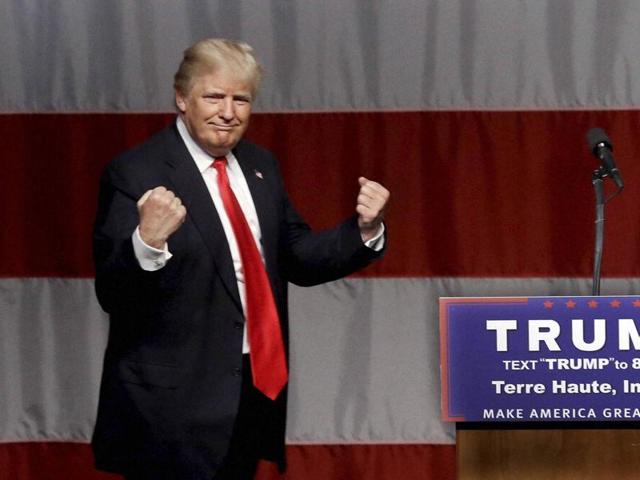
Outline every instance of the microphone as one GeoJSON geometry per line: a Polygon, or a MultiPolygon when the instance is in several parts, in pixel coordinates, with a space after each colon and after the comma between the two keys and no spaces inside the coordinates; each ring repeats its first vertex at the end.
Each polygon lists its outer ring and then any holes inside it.
{"type": "Polygon", "coordinates": [[[600,161],[605,172],[610,175],[620,190],[624,189],[624,183],[617,167],[612,153],[613,151],[613,145],[603,129],[599,128],[592,128],[587,133],[587,142],[590,150],[600,161]]]}

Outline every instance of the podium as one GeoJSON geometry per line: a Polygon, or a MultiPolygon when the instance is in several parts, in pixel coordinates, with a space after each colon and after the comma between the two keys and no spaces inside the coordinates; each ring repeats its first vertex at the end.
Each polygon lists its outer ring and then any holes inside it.
{"type": "Polygon", "coordinates": [[[520,428],[498,429],[484,427],[469,429],[461,425],[457,429],[457,464],[458,480],[634,480],[640,478],[640,431],[633,428],[598,428],[580,429],[558,426],[551,428],[520,428]]]}
{"type": "Polygon", "coordinates": [[[640,297],[616,297],[442,298],[440,304],[442,400],[442,416],[445,421],[455,421],[457,434],[457,468],[459,480],[568,480],[639,479],[640,475],[640,390],[640,332],[635,317],[640,315],[640,297]]]}

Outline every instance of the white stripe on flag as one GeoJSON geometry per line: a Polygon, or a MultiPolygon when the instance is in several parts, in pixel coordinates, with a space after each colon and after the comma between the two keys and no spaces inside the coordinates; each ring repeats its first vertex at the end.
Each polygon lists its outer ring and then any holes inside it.
{"type": "Polygon", "coordinates": [[[200,38],[214,36],[242,39],[253,45],[267,72],[256,106],[257,111],[421,110],[426,109],[519,109],[630,108],[640,102],[640,60],[640,28],[640,3],[587,0],[494,0],[486,3],[463,0],[408,2],[363,2],[356,0],[328,0],[317,2],[271,2],[252,0],[237,2],[112,1],[88,0],[80,2],[7,0],[0,3],[0,112],[82,111],[173,111],[171,81],[184,48],[200,38]]]}
{"type": "MultiPolygon", "coordinates": [[[[590,293],[589,279],[553,278],[520,279],[458,278],[369,278],[343,280],[310,289],[294,287],[291,292],[292,367],[287,442],[292,443],[454,443],[454,426],[440,422],[439,396],[438,301],[439,296],[574,295],[590,293]]],[[[109,323],[94,299],[92,279],[25,278],[0,280],[0,389],[0,442],[44,440],[88,441],[92,432],[103,352],[109,323]]],[[[640,279],[617,279],[603,281],[603,293],[630,294],[640,291],[640,279]]]]}

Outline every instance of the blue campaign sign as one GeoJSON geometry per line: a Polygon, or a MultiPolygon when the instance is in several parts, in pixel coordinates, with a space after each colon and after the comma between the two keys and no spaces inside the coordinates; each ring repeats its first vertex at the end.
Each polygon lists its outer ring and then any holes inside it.
{"type": "Polygon", "coordinates": [[[528,421],[640,421],[640,318],[640,296],[620,296],[616,297],[524,297],[492,298],[440,298],[441,379],[442,387],[442,416],[445,421],[501,422],[528,421]]]}

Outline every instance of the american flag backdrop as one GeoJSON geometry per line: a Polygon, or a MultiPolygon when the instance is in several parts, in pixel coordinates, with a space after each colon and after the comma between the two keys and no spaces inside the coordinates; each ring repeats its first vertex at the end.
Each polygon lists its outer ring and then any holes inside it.
{"type": "MultiPolygon", "coordinates": [[[[172,77],[185,48],[202,37],[242,39],[253,46],[266,71],[247,137],[277,153],[293,203],[316,229],[331,226],[353,212],[360,174],[378,180],[393,193],[387,216],[389,247],[386,257],[359,275],[319,287],[291,289],[292,366],[287,437],[290,479],[454,480],[455,476],[455,427],[440,421],[438,302],[440,296],[579,295],[591,292],[594,207],[590,173],[598,166],[587,150],[584,133],[593,126],[603,127],[612,139],[627,189],[607,207],[602,294],[637,294],[640,290],[640,114],[640,3],[635,1],[559,0],[327,0],[320,2],[301,0],[0,0],[0,480],[85,480],[118,478],[93,471],[90,445],[108,322],[94,296],[90,238],[100,172],[110,159],[173,121],[172,77]]],[[[263,465],[260,480],[279,478],[275,471],[263,465]]]]}

